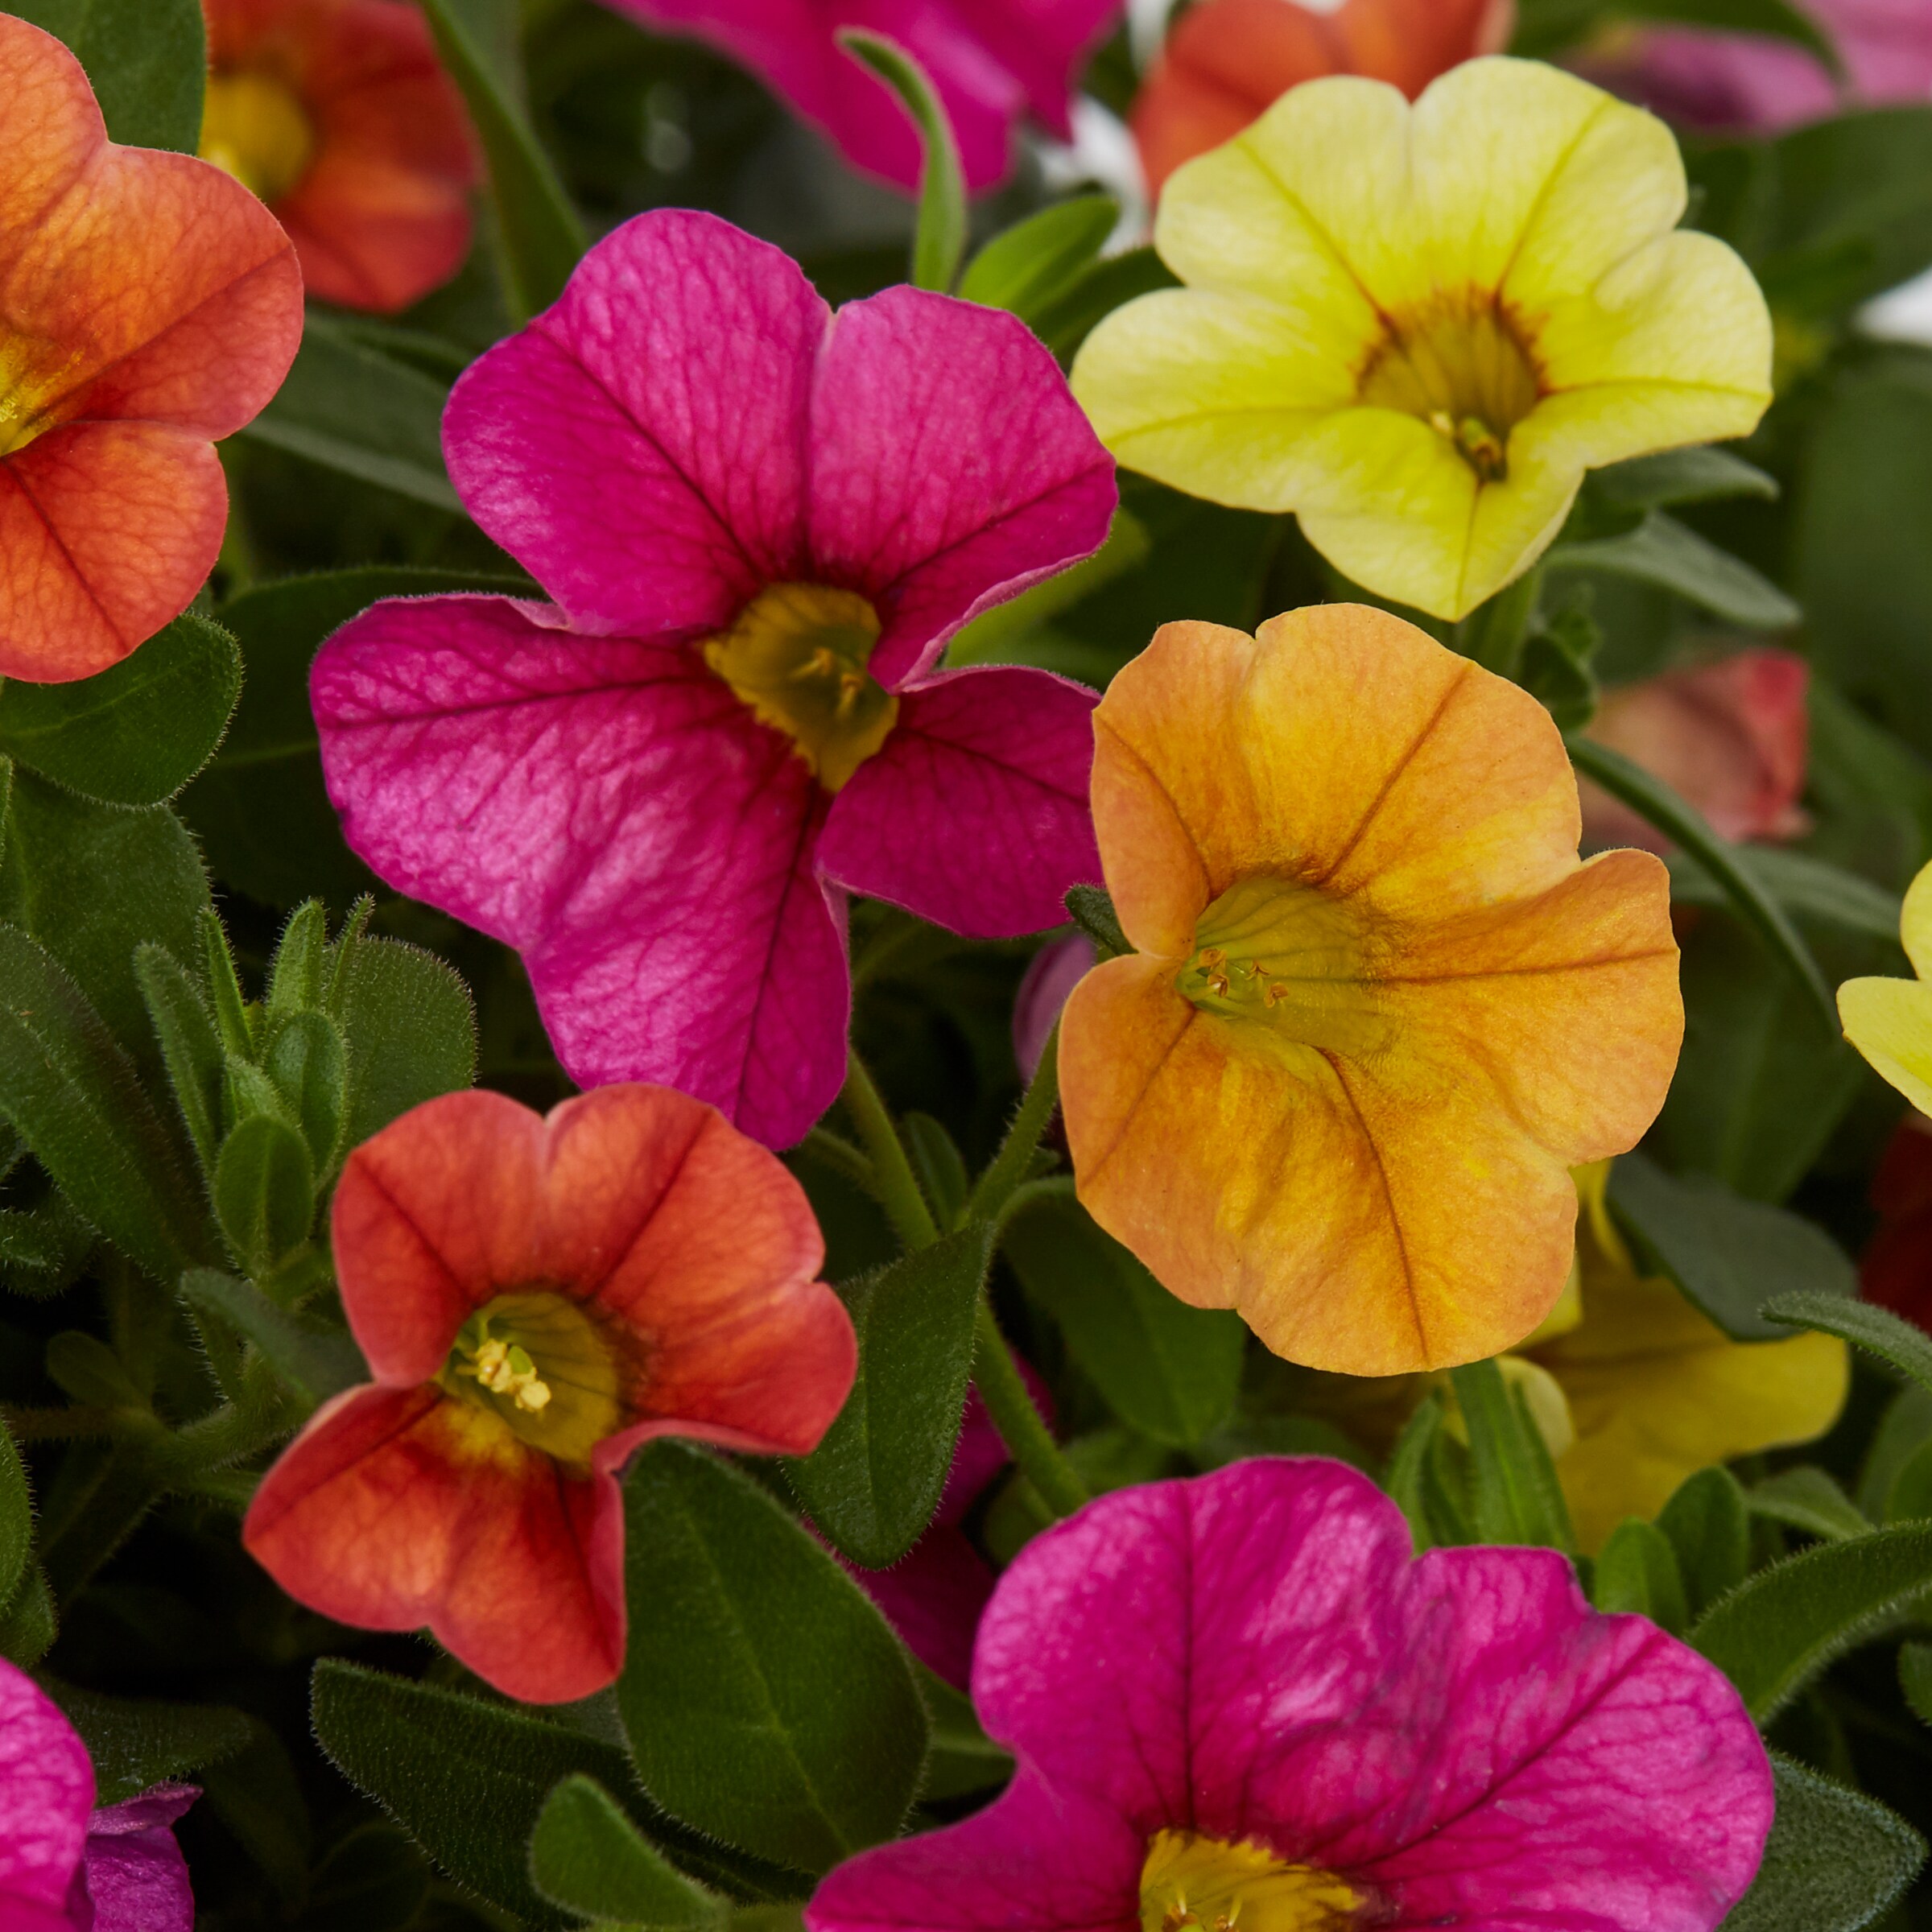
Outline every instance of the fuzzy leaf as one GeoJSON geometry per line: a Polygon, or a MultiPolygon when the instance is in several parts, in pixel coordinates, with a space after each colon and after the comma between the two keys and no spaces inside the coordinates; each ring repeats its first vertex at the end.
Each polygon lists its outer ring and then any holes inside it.
{"type": "Polygon", "coordinates": [[[1619,1524],[1596,1559],[1592,1595],[1595,1608],[1606,1612],[1629,1612],[1646,1616],[1674,1636],[1680,1636],[1690,1621],[1683,1583],[1674,1546],[1666,1535],[1653,1525],[1633,1517],[1619,1524]]]}
{"type": "Polygon", "coordinates": [[[271,1277],[307,1239],[315,1212],[315,1177],[307,1145],[298,1129],[270,1114],[254,1113],[241,1121],[222,1143],[213,1181],[213,1198],[217,1217],[233,1253],[247,1273],[258,1280],[271,1277]]]}
{"type": "Polygon", "coordinates": [[[1932,1389],[1932,1340],[1921,1329],[1886,1309],[1866,1302],[1803,1291],[1783,1294],[1766,1303],[1763,1311],[1768,1322],[1778,1329],[1810,1328],[1835,1335],[1875,1354],[1928,1389],[1932,1389]]]}
{"type": "Polygon", "coordinates": [[[123,1802],[159,1783],[175,1781],[246,1749],[253,1734],[250,1721],[242,1711],[225,1706],[188,1705],[107,1695],[48,1680],[46,1688],[85,1742],[95,1769],[97,1804],[105,1806],[123,1802]]]}
{"type": "Polygon", "coordinates": [[[1066,292],[1096,258],[1120,218],[1119,204],[1108,195],[1086,195],[1051,204],[993,237],[976,254],[959,283],[960,298],[1014,313],[1030,321],[1056,297],[1066,292]]]}
{"type": "Polygon", "coordinates": [[[353,1338],[342,1329],[328,1327],[311,1316],[291,1312],[274,1303],[252,1284],[215,1269],[196,1269],[184,1273],[180,1294],[198,1314],[210,1314],[259,1348],[279,1375],[316,1406],[349,1387],[370,1380],[368,1368],[353,1338]]]}
{"type": "Polygon", "coordinates": [[[546,1801],[529,1843],[530,1876],[537,1891],[553,1904],[588,1918],[664,1932],[697,1932],[722,1925],[728,1910],[724,1902],[683,1876],[633,1824],[620,1805],[592,1778],[576,1772],[559,1782],[546,1801]]]}
{"type": "Polygon", "coordinates": [[[1827,1472],[1812,1465],[1799,1465],[1756,1484],[1746,1497],[1752,1513],[1827,1541],[1840,1541],[1868,1534],[1874,1528],[1827,1472]]]}
{"type": "Polygon", "coordinates": [[[125,145],[195,153],[201,130],[208,56],[200,0],[10,0],[9,10],[60,38],[80,59],[98,100],[111,138],[125,145]]]}
{"type": "Polygon", "coordinates": [[[190,1139],[204,1172],[212,1175],[219,1147],[224,1057],[221,1042],[200,992],[190,975],[165,947],[149,943],[136,948],[135,972],[167,1073],[190,1139]]]}
{"type": "Polygon", "coordinates": [[[348,1111],[343,1145],[353,1149],[420,1102],[474,1084],[477,1048],[474,1009],[468,989],[456,972],[428,953],[398,941],[350,935],[338,942],[331,1012],[344,1037],[349,1053],[348,1111]]]}

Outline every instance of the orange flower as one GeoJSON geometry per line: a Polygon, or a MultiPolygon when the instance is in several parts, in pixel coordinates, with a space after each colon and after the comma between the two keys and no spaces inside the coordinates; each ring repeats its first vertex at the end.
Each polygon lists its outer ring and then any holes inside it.
{"type": "Polygon", "coordinates": [[[112,144],[80,64],[59,40],[19,19],[0,13],[0,672],[35,682],[67,682],[106,669],[182,612],[213,567],[226,526],[226,486],[210,443],[246,424],[275,392],[299,345],[302,321],[300,276],[286,236],[254,199],[199,159],[112,144]]]}
{"type": "Polygon", "coordinates": [[[204,0],[212,60],[200,152],[241,179],[269,204],[295,242],[310,292],[324,300],[385,314],[403,309],[448,280],[466,258],[472,236],[470,192],[480,177],[474,142],[461,99],[440,65],[423,15],[404,0],[204,0]]]}
{"type": "Polygon", "coordinates": [[[261,1483],[244,1525],[244,1543],[291,1596],[338,1621],[382,1630],[429,1628],[464,1662],[506,1694],[533,1703],[578,1699],[613,1682],[625,1649],[622,1505],[615,1473],[646,1439],[671,1433],[757,1453],[809,1453],[838,1412],[853,1381],[857,1347],[843,1304],[815,1276],[824,1245],[804,1194],[778,1160],[704,1104],[664,1088],[617,1084],[567,1101],[547,1118],[486,1091],[451,1095],[417,1108],[355,1151],[345,1166],[332,1210],[334,1253],[343,1305],[377,1380],[326,1405],[261,1483]]]}
{"type": "Polygon", "coordinates": [[[1579,865],[1578,794],[1558,730],[1533,698],[1381,611],[1332,605],[1278,617],[1255,638],[1203,623],[1171,624],[1117,678],[1096,715],[1095,814],[1106,877],[1134,954],[1099,966],[1068,1000],[1060,1048],[1067,1125],[1081,1200],[1183,1301],[1237,1309],[1269,1348],[1303,1364],[1368,1377],[1445,1365],[1495,1354],[1533,1331],[1560,1294],[1571,1264],[1577,1198],[1569,1168],[1632,1146],[1662,1104],[1683,1026],[1664,866],[1652,855],[1621,851],[1579,865]]]}
{"type": "Polygon", "coordinates": [[[1137,99],[1130,119],[1150,187],[1155,192],[1181,164],[1236,136],[1287,90],[1309,80],[1334,74],[1355,74],[1389,82],[1414,99],[1435,76],[1464,60],[1503,48],[1513,24],[1513,0],[1348,0],[1332,14],[1319,14],[1294,0],[1203,0],[1179,21],[1137,99]]]}

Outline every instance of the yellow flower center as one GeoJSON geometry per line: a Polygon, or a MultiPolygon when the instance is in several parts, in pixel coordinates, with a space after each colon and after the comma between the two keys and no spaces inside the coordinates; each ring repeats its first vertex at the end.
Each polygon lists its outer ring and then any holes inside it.
{"type": "Polygon", "coordinates": [[[1279,1038],[1323,1051],[1354,1055],[1386,1044],[1390,1026],[1374,988],[1375,948],[1369,930],[1356,909],[1305,882],[1264,874],[1238,880],[1209,906],[1196,925],[1195,952],[1174,981],[1178,990],[1201,1011],[1221,1018],[1260,1022],[1279,1038]]]}
{"type": "Polygon", "coordinates": [[[778,584],[762,592],[726,632],[704,642],[705,661],[762,723],[785,733],[819,783],[829,792],[840,790],[863,763],[881,749],[896,722],[899,702],[871,676],[867,666],[881,630],[877,613],[866,599],[850,592],[812,585],[778,584]]]}
{"type": "Polygon", "coordinates": [[[597,1444],[622,1426],[617,1356],[599,1325],[580,1306],[554,1292],[532,1290],[498,1296],[464,1324],[439,1380],[446,1392],[496,1415],[522,1440],[568,1465],[585,1465],[597,1444]]]}
{"type": "Polygon", "coordinates": [[[1534,409],[1542,390],[1535,363],[1513,322],[1494,299],[1470,296],[1434,304],[1410,316],[1389,318],[1386,337],[1374,352],[1361,377],[1358,401],[1364,405],[1396,410],[1422,419],[1450,442],[1483,481],[1495,482],[1506,477],[1509,432],[1534,409]]]}
{"type": "Polygon", "coordinates": [[[274,204],[291,191],[308,171],[316,145],[313,126],[296,94],[280,80],[261,72],[241,71],[211,76],[207,85],[199,155],[237,178],[266,203],[274,204]]]}
{"type": "Polygon", "coordinates": [[[1234,1843],[1165,1829],[1153,1837],[1141,1880],[1141,1932],[1182,1932],[1185,1927],[1203,1932],[1327,1932],[1348,1925],[1364,1901],[1354,1889],[1336,1876],[1318,1868],[1282,1862],[1268,1849],[1251,1841],[1234,1843]]]}
{"type": "Polygon", "coordinates": [[[77,365],[80,357],[72,352],[61,352],[56,345],[21,336],[0,342],[0,460],[18,452],[54,424],[56,418],[47,404],[64,391],[64,371],[77,365]]]}

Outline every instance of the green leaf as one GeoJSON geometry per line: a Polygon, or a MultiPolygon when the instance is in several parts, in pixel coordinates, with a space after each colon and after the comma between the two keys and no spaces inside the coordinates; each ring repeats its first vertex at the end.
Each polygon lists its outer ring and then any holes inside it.
{"type": "Polygon", "coordinates": [[[72,980],[49,955],[17,927],[0,924],[0,1114],[13,1125],[76,1208],[120,1250],[159,1281],[173,1282],[199,1245],[196,1220],[165,1132],[127,1059],[72,980]]]}
{"type": "Polygon", "coordinates": [[[9,679],[0,691],[0,752],[75,791],[112,803],[141,807],[170,799],[202,770],[221,740],[241,690],[242,665],[235,640],[218,625],[191,611],[177,619],[118,663],[91,677],[71,683],[37,684],[9,679]]]}
{"type": "Polygon", "coordinates": [[[1036,332],[1063,364],[1071,360],[1092,328],[1109,312],[1142,295],[1179,286],[1179,281],[1150,246],[1097,261],[1063,291],[1041,303],[1038,312],[1028,318],[1036,332]]]}
{"type": "Polygon", "coordinates": [[[1775,501],[1781,493],[1775,478],[1725,448],[1700,445],[1631,459],[1593,473],[1588,487],[1609,502],[1624,507],[1645,509],[1739,498],[1775,501]]]}
{"type": "Polygon", "coordinates": [[[1833,993],[1802,936],[1753,873],[1737,863],[1734,848],[1713,831],[1701,813],[1666,785],[1623,755],[1584,737],[1574,737],[1566,741],[1575,766],[1669,836],[1706,868],[1724,887],[1736,911],[1755,931],[1804,990],[1832,1039],[1838,1038],[1839,1025],[1833,993]]]}
{"type": "Polygon", "coordinates": [[[205,1802],[274,1885],[285,1907],[292,1909],[307,1889],[311,1846],[311,1825],[308,1808],[289,1754],[275,1732],[260,1719],[250,1719],[251,1740],[242,1752],[208,1765],[200,1774],[205,1802]]]}
{"type": "Polygon", "coordinates": [[[1773,630],[1789,629],[1802,621],[1803,611],[1787,594],[1741,559],[1719,548],[1662,510],[1650,510],[1634,529],[1620,535],[1559,543],[1548,552],[1545,567],[1552,573],[1580,571],[1625,577],[1671,592],[1727,621],[1748,629],[1773,630]]]}
{"type": "Polygon", "coordinates": [[[1472,1501],[1474,1526],[1478,1539],[1485,1543],[1542,1545],[1568,1550],[1575,1547],[1567,1510],[1544,1439],[1517,1392],[1510,1387],[1496,1361],[1489,1360],[1453,1368],[1451,1373],[1455,1399],[1468,1435],[1472,1466],[1472,1501]]]}
{"type": "Polygon", "coordinates": [[[441,450],[441,420],[448,390],[415,367],[392,359],[324,320],[311,316],[295,363],[275,398],[240,435],[438,510],[461,514],[462,504],[448,481],[441,450]]]}
{"type": "MultiPolygon", "coordinates": [[[[1820,922],[1861,938],[1897,943],[1902,906],[1899,896],[1855,873],[1804,853],[1768,846],[1740,845],[1733,848],[1734,860],[1794,917],[1820,922]]],[[[1728,892],[1697,861],[1679,852],[1667,856],[1674,903],[1721,907],[1731,903],[1728,892]]]]}
{"type": "Polygon", "coordinates": [[[220,1150],[212,1191],[216,1216],[233,1256],[249,1274],[259,1280],[274,1275],[308,1237],[315,1213],[315,1179],[312,1162],[303,1137],[295,1128],[268,1114],[253,1114],[240,1121],[227,1137],[220,1150]]]}
{"type": "Polygon", "coordinates": [[[1102,887],[1077,885],[1067,893],[1064,903],[1073,922],[1095,945],[1101,958],[1129,956],[1134,949],[1125,936],[1110,896],[1102,887]]]}
{"type": "Polygon", "coordinates": [[[1889,1520],[1889,1503],[1903,1472],[1926,1441],[1932,1440],[1932,1392],[1913,1382],[1901,1389],[1885,1407],[1867,1449],[1856,1495],[1862,1513],[1872,1520],[1889,1520]]]}
{"type": "Polygon", "coordinates": [[[1794,1327],[1814,1329],[1833,1334],[1877,1356],[1928,1389],[1932,1389],[1932,1336],[1885,1309],[1870,1303],[1810,1292],[1783,1294],[1768,1302],[1763,1311],[1767,1321],[1780,1329],[1794,1327]]]}
{"type": "Polygon", "coordinates": [[[0,1422],[0,1604],[10,1603],[28,1569],[33,1550],[33,1506],[26,1471],[10,1432],[0,1422]]]}
{"type": "Polygon", "coordinates": [[[623,1809],[596,1780],[577,1772],[562,1780],[546,1800],[529,1843],[530,1878],[539,1893],[554,1905],[587,1918],[667,1932],[699,1932],[722,1925],[728,1910],[724,1901],[683,1876],[634,1826],[623,1809]]]}
{"type": "Polygon", "coordinates": [[[1682,1579],[1689,1613],[1695,1617],[1745,1579],[1750,1563],[1750,1529],[1747,1502],[1740,1486],[1728,1468],[1713,1467],[1696,1472],[1679,1485],[1657,1516],[1657,1525],[1671,1542],[1682,1579]]]}
{"type": "Polygon", "coordinates": [[[1918,1833],[1889,1809],[1777,1753],[1772,1753],[1777,1809],[1753,1887],[1723,1921],[1720,1932],[1859,1932],[1883,1915],[1911,1883],[1924,1862],[1926,1846],[1918,1833]]]}
{"type": "Polygon", "coordinates": [[[958,1438],[973,1349],[975,1312],[992,1253],[993,1230],[984,1223],[959,1231],[841,1289],[859,1342],[858,1374],[844,1406],[812,1455],[786,1464],[791,1484],[820,1530],[844,1553],[866,1567],[883,1568],[903,1556],[929,1524],[938,1505],[958,1438]]]}
{"type": "Polygon", "coordinates": [[[873,71],[892,91],[918,130],[923,153],[911,279],[918,288],[946,292],[952,288],[968,237],[967,194],[958,146],[949,116],[922,65],[907,50],[886,36],[861,28],[843,27],[835,35],[841,47],[873,71]]]}
{"type": "Polygon", "coordinates": [[[200,0],[11,0],[9,10],[62,39],[81,61],[100,104],[110,138],[123,145],[194,153],[199,143],[208,60],[200,0]]]}
{"type": "Polygon", "coordinates": [[[493,0],[422,0],[442,59],[463,94],[483,146],[489,171],[489,194],[506,299],[513,321],[520,324],[556,300],[588,244],[584,225],[507,79],[487,56],[493,29],[506,23],[514,35],[515,10],[493,0]]]}
{"type": "Polygon", "coordinates": [[[905,1653],[873,1606],[845,1573],[770,1496],[737,1472],[687,1444],[659,1440],[640,1454],[625,1482],[630,1643],[617,1695],[638,1776],[654,1800],[686,1823],[766,1858],[814,1874],[898,1831],[918,1786],[928,1728],[905,1653]]]}
{"type": "Polygon", "coordinates": [[[1752,1513],[1823,1540],[1840,1541],[1869,1534],[1874,1527],[1827,1471],[1809,1464],[1794,1467],[1755,1484],[1746,1496],[1752,1513]]]}
{"type": "Polygon", "coordinates": [[[348,1099],[347,1054],[340,1030],[325,1013],[310,1011],[295,1014],[273,1034],[264,1059],[265,1069],[289,1104],[308,1146],[315,1175],[325,1179],[332,1173],[341,1150],[348,1099]]]}
{"type": "Polygon", "coordinates": [[[943,1124],[932,1116],[916,1111],[906,1113],[900,1123],[911,1162],[937,1222],[941,1228],[955,1227],[962,1218],[971,1191],[971,1181],[961,1153],[943,1124]]]}
{"type": "Polygon", "coordinates": [[[278,1307],[250,1282],[211,1269],[193,1269],[184,1273],[179,1292],[198,1315],[211,1315],[258,1347],[279,1377],[315,1406],[347,1388],[370,1380],[368,1368],[353,1338],[343,1330],[278,1307]]]}
{"type": "Polygon", "coordinates": [[[1888,1524],[1932,1518],[1932,1439],[1920,1443],[1900,1464],[1885,1498],[1884,1517],[1888,1524]]]}
{"type": "Polygon", "coordinates": [[[320,1861],[311,1879],[308,1901],[295,1925],[295,1932],[401,1932],[417,1920],[430,1887],[429,1868],[406,1834],[384,1820],[358,1827],[338,1842],[320,1861]]]}
{"type": "Polygon", "coordinates": [[[1440,1389],[1430,1391],[1404,1426],[1393,1448],[1382,1479],[1383,1487],[1403,1512],[1410,1526],[1414,1546],[1418,1554],[1435,1546],[1437,1541],[1427,1509],[1426,1474],[1429,1460],[1445,1418],[1446,1401],[1440,1389]]]}
{"type": "Polygon", "coordinates": [[[1075,1358],[1117,1417],[1152,1439],[1178,1448],[1193,1446],[1224,1422],[1234,1405],[1242,1364],[1245,1328],[1235,1314],[1193,1307],[1171,1294],[1129,1251],[1100,1228],[1075,1199],[1045,1197],[1016,1213],[1004,1234],[1004,1248],[1030,1298],[1053,1317],[1075,1358]]]}
{"type": "Polygon", "coordinates": [[[1674,1636],[1681,1636],[1690,1620],[1683,1581],[1673,1543],[1658,1528],[1637,1517],[1624,1519],[1611,1534],[1596,1560],[1592,1591],[1594,1607],[1604,1612],[1633,1612],[1649,1617],[1674,1636]]]}
{"type": "Polygon", "coordinates": [[[1819,1545],[1752,1576],[1706,1612],[1689,1633],[1690,1644],[1731,1677],[1757,1721],[1765,1724],[1836,1658],[1882,1632],[1922,1605],[1932,1587],[1932,1522],[1880,1530],[1852,1540],[1819,1545]]]}
{"type": "Polygon", "coordinates": [[[1065,293],[1096,258],[1119,220],[1120,205],[1108,195],[1088,195],[1054,204],[995,236],[974,256],[960,280],[957,292],[962,299],[1015,313],[1030,322],[1051,301],[1065,293]]]}
{"type": "Polygon", "coordinates": [[[295,1015],[318,1006],[321,1001],[329,947],[326,914],[320,901],[310,899],[297,908],[289,917],[271,961],[264,1005],[266,1021],[272,1030],[295,1015]]]}
{"type": "Polygon", "coordinates": [[[31,1565],[0,1614],[0,1656],[23,1669],[29,1669],[39,1662],[52,1646],[58,1631],[53,1596],[44,1571],[38,1563],[31,1565]]]}
{"type": "Polygon", "coordinates": [[[332,1015],[344,1037],[349,1054],[348,1114],[342,1145],[353,1149],[422,1101],[472,1086],[477,1072],[474,1006],[460,976],[432,955],[398,941],[347,935],[337,943],[336,978],[330,1002],[332,1015]]]}
{"type": "Polygon", "coordinates": [[[246,1750],[253,1734],[250,1719],[239,1710],[221,1706],[190,1705],[112,1696],[76,1688],[49,1678],[43,1685],[80,1736],[95,1768],[97,1805],[122,1803],[156,1785],[180,1779],[246,1750]]]}
{"type": "Polygon", "coordinates": [[[1788,1327],[1761,1312],[1766,1300],[1802,1290],[1843,1299],[1856,1296],[1858,1279],[1853,1265],[1833,1241],[1814,1224],[1778,1208],[1744,1199],[1705,1176],[1673,1177],[1640,1152],[1619,1157],[1610,1171],[1609,1199],[1612,1212],[1644,1272],[1663,1274],[1673,1281],[1691,1303],[1735,1340],[1755,1341],[1782,1338],[1788,1327]]]}
{"type": "Polygon", "coordinates": [[[1932,1643],[1911,1642],[1901,1645],[1899,1656],[1899,1672],[1901,1690],[1909,1708],[1921,1722],[1932,1727],[1932,1643]]]}
{"type": "Polygon", "coordinates": [[[212,1175],[219,1148],[224,1056],[221,1043],[200,989],[188,971],[162,946],[146,942],[135,950],[135,972],[167,1072],[191,1141],[204,1173],[212,1175]]]}
{"type": "Polygon", "coordinates": [[[920,1793],[922,1802],[929,1804],[986,1790],[1005,1783],[1013,1773],[1012,1756],[988,1738],[968,1697],[915,1659],[913,1666],[931,1725],[929,1757],[920,1793]]]}

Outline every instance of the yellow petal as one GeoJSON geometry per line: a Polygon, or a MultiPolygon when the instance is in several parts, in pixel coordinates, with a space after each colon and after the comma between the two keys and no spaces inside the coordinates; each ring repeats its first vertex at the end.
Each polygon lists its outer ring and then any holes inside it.
{"type": "Polygon", "coordinates": [[[1901,909],[1901,942],[1914,972],[1922,980],[1932,976],[1932,864],[1920,870],[1908,890],[1901,909]]]}
{"type": "Polygon", "coordinates": [[[1932,987],[1919,981],[1871,976],[1844,983],[1838,990],[1837,1004],[1845,1035],[1882,1078],[1905,1096],[1921,1113],[1932,1113],[1932,987]]]}

